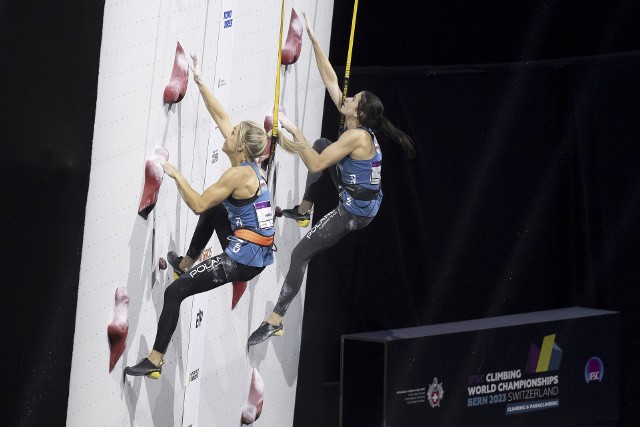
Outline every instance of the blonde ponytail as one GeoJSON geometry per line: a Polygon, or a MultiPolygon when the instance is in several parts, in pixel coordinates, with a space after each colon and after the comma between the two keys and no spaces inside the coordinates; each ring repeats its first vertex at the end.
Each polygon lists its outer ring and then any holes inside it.
{"type": "MultiPolygon", "coordinates": [[[[296,141],[288,138],[280,131],[277,136],[277,142],[287,153],[294,154],[310,146],[306,142],[296,141]]],[[[267,138],[270,142],[272,135],[272,130],[267,134],[267,138]]]]}

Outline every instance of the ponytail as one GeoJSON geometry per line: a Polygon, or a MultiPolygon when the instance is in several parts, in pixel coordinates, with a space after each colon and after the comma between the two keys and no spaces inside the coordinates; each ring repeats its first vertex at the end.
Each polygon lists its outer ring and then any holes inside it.
{"type": "Polygon", "coordinates": [[[381,116],[379,121],[380,123],[380,128],[385,135],[391,139],[399,143],[406,152],[409,159],[413,159],[416,154],[413,141],[411,137],[405,133],[395,127],[385,116],[381,116]]]}
{"type": "MultiPolygon", "coordinates": [[[[310,146],[304,141],[296,141],[288,138],[280,131],[277,136],[277,144],[281,146],[285,151],[291,154],[294,154],[310,146]]],[[[270,141],[272,136],[272,131],[269,131],[267,135],[267,140],[270,141]]]]}
{"type": "Polygon", "coordinates": [[[387,118],[383,116],[384,108],[378,97],[369,91],[363,91],[357,108],[358,112],[358,118],[361,124],[374,130],[374,132],[381,130],[386,136],[400,144],[407,153],[409,159],[414,158],[416,154],[413,141],[410,136],[396,128],[387,118]]]}

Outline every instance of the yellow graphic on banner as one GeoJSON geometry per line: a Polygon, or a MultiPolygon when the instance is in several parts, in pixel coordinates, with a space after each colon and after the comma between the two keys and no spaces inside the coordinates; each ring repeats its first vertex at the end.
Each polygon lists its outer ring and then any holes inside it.
{"type": "Polygon", "coordinates": [[[536,369],[536,372],[544,372],[548,371],[555,340],[556,334],[552,334],[544,337],[539,359],[536,369]]]}

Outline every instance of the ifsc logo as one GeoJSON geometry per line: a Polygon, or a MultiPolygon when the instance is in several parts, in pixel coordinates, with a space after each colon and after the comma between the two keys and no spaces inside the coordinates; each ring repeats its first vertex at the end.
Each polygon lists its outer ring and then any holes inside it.
{"type": "Polygon", "coordinates": [[[593,356],[589,359],[586,364],[584,372],[585,378],[586,383],[596,382],[600,382],[603,380],[604,372],[604,366],[602,360],[598,357],[593,356]]]}

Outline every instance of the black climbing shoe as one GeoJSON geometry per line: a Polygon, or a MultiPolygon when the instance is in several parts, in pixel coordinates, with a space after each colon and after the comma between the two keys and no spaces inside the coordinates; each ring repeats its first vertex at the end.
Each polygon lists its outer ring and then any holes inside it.
{"type": "Polygon", "coordinates": [[[251,334],[248,340],[248,347],[261,343],[267,339],[272,336],[281,336],[283,333],[283,324],[276,326],[271,324],[267,322],[262,322],[260,326],[251,334]]]}
{"type": "Polygon", "coordinates": [[[310,222],[310,217],[312,210],[310,210],[303,214],[298,213],[298,205],[297,205],[290,209],[282,209],[282,215],[288,218],[296,220],[299,226],[303,227],[307,227],[310,222]]]}
{"type": "Polygon", "coordinates": [[[186,272],[182,270],[179,265],[183,258],[183,256],[179,256],[173,251],[169,251],[167,254],[167,260],[169,264],[170,264],[174,271],[174,278],[177,278],[186,272]]]}
{"type": "Polygon", "coordinates": [[[161,361],[160,366],[155,366],[148,358],[144,358],[136,365],[131,367],[127,366],[124,370],[124,375],[137,376],[146,376],[152,379],[158,379],[161,377],[162,365],[164,364],[164,360],[161,361]]]}

